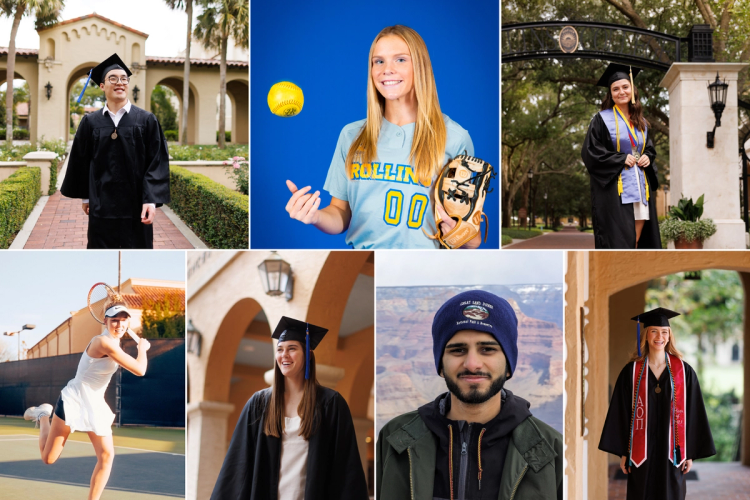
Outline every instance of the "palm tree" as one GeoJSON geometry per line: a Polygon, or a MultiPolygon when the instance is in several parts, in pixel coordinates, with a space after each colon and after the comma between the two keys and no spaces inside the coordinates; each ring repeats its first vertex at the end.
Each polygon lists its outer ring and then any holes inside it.
{"type": "Polygon", "coordinates": [[[219,149],[225,149],[226,85],[227,51],[229,37],[233,38],[235,43],[244,48],[249,47],[249,2],[245,0],[198,0],[204,11],[198,16],[194,34],[198,40],[202,41],[203,45],[206,49],[219,49],[221,58],[220,63],[220,97],[219,120],[219,149]]]}
{"type": "Polygon", "coordinates": [[[189,87],[190,65],[190,55],[192,36],[193,0],[164,0],[169,7],[174,10],[181,9],[185,9],[187,16],[187,36],[184,67],[183,90],[182,108],[180,120],[181,134],[180,141],[182,145],[187,145],[188,141],[188,127],[187,122],[189,103],[189,87]]]}
{"type": "Polygon", "coordinates": [[[56,23],[64,4],[64,0],[0,0],[0,14],[14,19],[11,31],[8,49],[7,66],[6,115],[6,144],[12,144],[13,130],[12,120],[13,110],[13,83],[15,72],[15,61],[16,49],[15,40],[21,20],[24,15],[34,15],[36,19],[36,28],[39,29],[56,23]]]}

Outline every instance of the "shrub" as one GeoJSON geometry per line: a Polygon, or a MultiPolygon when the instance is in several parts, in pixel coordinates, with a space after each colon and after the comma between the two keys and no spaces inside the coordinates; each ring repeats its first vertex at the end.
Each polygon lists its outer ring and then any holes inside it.
{"type": "Polygon", "coordinates": [[[177,142],[179,139],[177,130],[164,130],[164,134],[167,141],[177,142]]]}
{"type": "Polygon", "coordinates": [[[29,138],[29,131],[25,129],[14,129],[13,132],[13,139],[16,140],[28,140],[29,138]]]}
{"type": "Polygon", "coordinates": [[[248,248],[248,237],[249,223],[248,219],[249,201],[248,196],[229,189],[211,180],[207,177],[176,166],[170,166],[171,209],[208,245],[213,248],[248,248]]]}
{"type": "Polygon", "coordinates": [[[16,234],[22,227],[41,195],[40,185],[41,181],[41,169],[37,167],[22,167],[4,181],[0,182],[0,248],[4,249],[9,247],[16,234]]]}
{"type": "MultiPolygon", "coordinates": [[[[225,140],[226,142],[230,142],[231,140],[231,131],[225,131],[225,140]]],[[[219,136],[219,131],[217,131],[216,134],[216,140],[218,144],[219,136]]]]}
{"type": "Polygon", "coordinates": [[[248,144],[244,145],[227,145],[223,150],[219,149],[217,145],[187,145],[189,146],[173,145],[169,145],[169,153],[175,161],[195,161],[199,160],[212,161],[225,161],[230,160],[236,156],[248,158],[249,152],[248,144]]]}
{"type": "Polygon", "coordinates": [[[683,237],[688,243],[696,240],[704,241],[716,233],[717,229],[712,219],[705,219],[692,222],[677,219],[669,216],[660,226],[661,238],[663,242],[675,241],[683,237]]]}

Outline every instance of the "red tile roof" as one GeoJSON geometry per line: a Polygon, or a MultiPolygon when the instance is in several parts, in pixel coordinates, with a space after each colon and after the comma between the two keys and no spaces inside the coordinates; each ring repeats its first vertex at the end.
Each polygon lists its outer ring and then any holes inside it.
{"type": "MultiPolygon", "coordinates": [[[[147,63],[154,64],[161,64],[166,65],[171,64],[183,66],[184,65],[185,57],[173,57],[175,58],[165,57],[147,56],[146,59],[147,63]]],[[[191,66],[220,66],[220,60],[216,59],[191,59],[191,66]]],[[[247,61],[227,61],[227,67],[240,68],[247,68],[249,65],[247,61]]]]}
{"type": "Polygon", "coordinates": [[[36,30],[39,32],[59,26],[70,24],[78,21],[90,18],[97,18],[129,31],[147,38],[149,35],[124,25],[102,16],[96,13],[91,14],[87,15],[63,21],[54,25],[36,30]]]}
{"type": "MultiPolygon", "coordinates": [[[[38,57],[38,49],[30,49],[16,48],[16,57],[38,57]]],[[[0,47],[0,56],[4,55],[7,56],[9,48],[7,47],[0,47]]]]}

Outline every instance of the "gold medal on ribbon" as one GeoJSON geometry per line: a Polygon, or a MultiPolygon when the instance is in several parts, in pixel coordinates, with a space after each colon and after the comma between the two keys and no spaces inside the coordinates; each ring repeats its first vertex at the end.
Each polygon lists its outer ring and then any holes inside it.
{"type": "Polygon", "coordinates": [[[634,152],[632,155],[635,159],[637,163],[641,156],[641,154],[639,152],[634,152]]]}
{"type": "Polygon", "coordinates": [[[661,389],[658,383],[656,389],[655,387],[655,391],[657,394],[661,393],[661,389]]]}
{"type": "Polygon", "coordinates": [[[115,129],[113,133],[112,132],[111,137],[114,141],[118,137],[116,129],[115,129]]]}

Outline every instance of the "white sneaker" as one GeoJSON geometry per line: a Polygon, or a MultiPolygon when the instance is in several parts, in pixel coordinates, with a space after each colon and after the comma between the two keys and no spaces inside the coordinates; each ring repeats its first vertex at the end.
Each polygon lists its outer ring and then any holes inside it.
{"type": "Polygon", "coordinates": [[[49,404],[43,404],[38,407],[31,407],[26,410],[24,414],[24,420],[32,420],[38,424],[41,417],[45,416],[47,418],[51,417],[53,411],[53,407],[49,404]]]}

